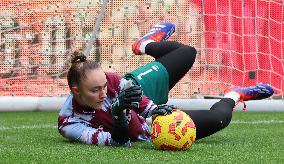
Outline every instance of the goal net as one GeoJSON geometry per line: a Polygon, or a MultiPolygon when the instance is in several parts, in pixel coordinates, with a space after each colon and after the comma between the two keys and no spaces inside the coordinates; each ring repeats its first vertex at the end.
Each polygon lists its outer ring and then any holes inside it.
{"type": "Polygon", "coordinates": [[[283,71],[284,61],[283,50],[284,46],[283,21],[283,0],[277,0],[109,0],[102,21],[96,22],[103,4],[101,0],[1,0],[0,9],[0,96],[62,96],[69,93],[66,78],[66,73],[70,65],[70,53],[79,49],[86,49],[93,32],[96,23],[101,23],[88,57],[93,60],[100,62],[106,71],[113,71],[124,74],[154,59],[148,56],[134,56],[131,50],[131,46],[134,41],[145,34],[155,24],[166,21],[176,23],[176,31],[170,40],[176,40],[195,47],[198,52],[196,61],[193,67],[171,91],[170,96],[176,98],[187,98],[196,93],[204,95],[222,95],[225,89],[233,85],[246,86],[261,82],[271,84],[279,95],[283,95],[284,89],[284,75],[283,71]]]}

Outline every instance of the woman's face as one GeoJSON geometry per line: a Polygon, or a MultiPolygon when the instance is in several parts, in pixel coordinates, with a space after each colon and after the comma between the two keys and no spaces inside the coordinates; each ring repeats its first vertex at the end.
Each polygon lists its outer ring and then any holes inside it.
{"type": "Polygon", "coordinates": [[[107,81],[106,76],[104,72],[101,68],[97,68],[97,69],[90,70],[86,72],[86,77],[82,79],[80,84],[77,88],[75,92],[73,91],[74,94],[76,99],[80,104],[81,105],[86,105],[93,108],[97,109],[101,109],[102,107],[103,102],[106,97],[107,87],[107,81]]]}

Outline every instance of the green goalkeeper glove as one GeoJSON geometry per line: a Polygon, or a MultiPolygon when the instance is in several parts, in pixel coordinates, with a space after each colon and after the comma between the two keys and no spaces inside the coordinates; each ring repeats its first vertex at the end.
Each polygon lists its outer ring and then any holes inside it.
{"type": "Polygon", "coordinates": [[[113,127],[112,132],[112,139],[117,143],[123,145],[128,142],[129,142],[128,128],[128,124],[130,120],[128,120],[126,115],[130,115],[132,113],[129,113],[130,109],[138,109],[139,107],[139,103],[142,99],[142,91],[140,86],[136,85],[131,85],[133,86],[126,87],[121,90],[112,106],[111,112],[112,112],[113,127]]]}
{"type": "Polygon", "coordinates": [[[125,109],[138,109],[139,107],[139,103],[142,99],[142,91],[140,86],[137,85],[133,85],[125,89],[123,89],[121,90],[112,106],[112,111],[116,116],[116,113],[120,113],[125,109]]]}
{"type": "Polygon", "coordinates": [[[176,109],[176,107],[172,105],[162,104],[164,105],[157,105],[157,107],[156,107],[151,111],[150,112],[150,116],[157,115],[166,115],[171,113],[173,109],[176,109]]]}

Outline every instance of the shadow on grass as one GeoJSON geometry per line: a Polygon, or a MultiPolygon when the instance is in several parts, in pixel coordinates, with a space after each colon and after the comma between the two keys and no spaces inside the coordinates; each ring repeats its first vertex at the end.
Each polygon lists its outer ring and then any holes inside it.
{"type": "MultiPolygon", "coordinates": [[[[200,146],[204,146],[206,147],[210,145],[212,146],[216,146],[221,145],[227,142],[231,142],[232,141],[227,138],[218,136],[210,136],[212,137],[207,137],[196,141],[192,146],[192,147],[187,150],[194,151],[200,151],[197,149],[200,149],[200,146]],[[196,144],[196,148],[195,146],[196,144]]],[[[63,138],[59,136],[59,137],[54,138],[53,142],[54,141],[56,145],[60,145],[64,147],[68,147],[92,148],[92,150],[95,146],[95,149],[114,149],[112,148],[118,149],[122,149],[126,148],[127,149],[126,147],[119,147],[105,146],[101,147],[93,145],[89,145],[74,141],[71,141],[67,139],[63,138]]],[[[139,151],[146,151],[144,150],[151,151],[155,151],[159,149],[155,149],[151,142],[147,141],[131,141],[132,145],[130,149],[130,150],[139,151]]]]}
{"type": "MultiPolygon", "coordinates": [[[[205,148],[209,146],[214,146],[218,147],[218,146],[222,145],[227,142],[228,143],[232,142],[233,141],[228,138],[227,138],[220,136],[210,136],[196,141],[192,146],[185,151],[192,151],[190,152],[200,151],[200,148],[204,147],[205,148]]],[[[159,149],[155,149],[151,142],[147,142],[138,141],[134,142],[133,143],[133,148],[136,149],[153,150],[157,150],[159,149]]]]}

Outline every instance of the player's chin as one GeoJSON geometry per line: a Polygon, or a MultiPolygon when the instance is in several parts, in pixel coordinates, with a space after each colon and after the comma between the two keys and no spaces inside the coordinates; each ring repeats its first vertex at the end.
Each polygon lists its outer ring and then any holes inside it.
{"type": "Polygon", "coordinates": [[[103,103],[104,102],[99,102],[95,104],[94,103],[94,107],[97,109],[102,109],[103,103]]]}

